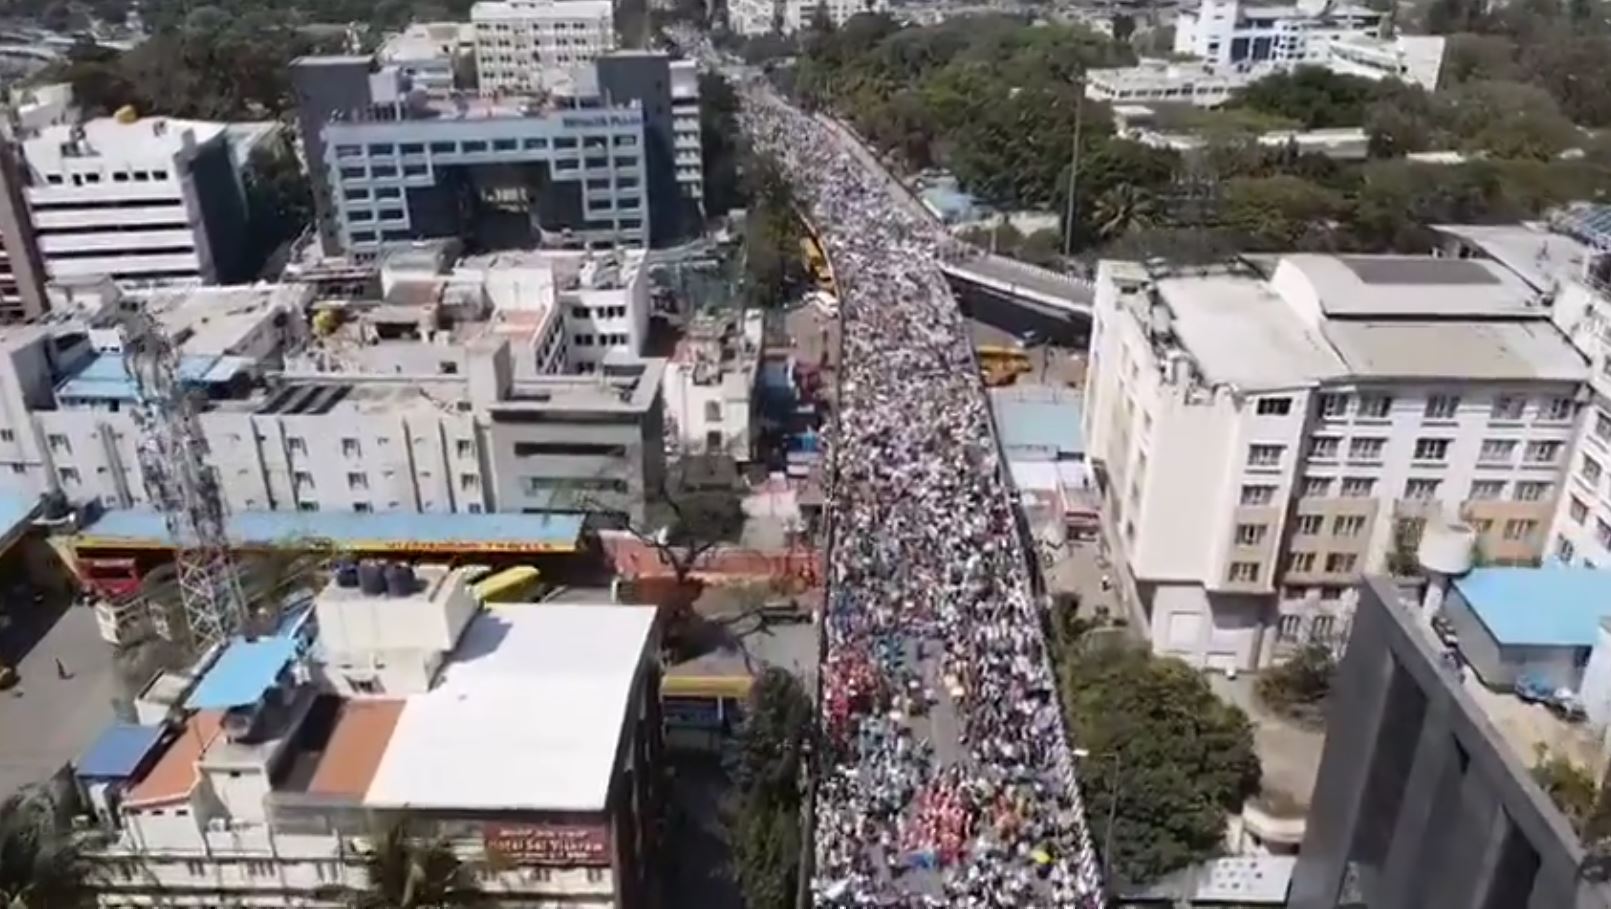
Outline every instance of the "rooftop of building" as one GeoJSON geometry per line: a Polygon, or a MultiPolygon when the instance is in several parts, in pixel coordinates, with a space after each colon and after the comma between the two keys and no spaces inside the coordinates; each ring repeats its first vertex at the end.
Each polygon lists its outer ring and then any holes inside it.
{"type": "Polygon", "coordinates": [[[123,804],[130,808],[143,808],[163,805],[187,799],[200,781],[199,763],[208,747],[221,737],[224,711],[210,710],[191,714],[180,727],[177,734],[168,741],[161,755],[147,773],[126,793],[123,804]]]}
{"type": "Polygon", "coordinates": [[[164,726],[114,722],[74,761],[74,769],[80,778],[125,779],[134,775],[161,743],[167,731],[164,726]]]}
{"type": "Polygon", "coordinates": [[[308,719],[318,727],[307,729],[307,748],[297,756],[298,765],[277,789],[300,789],[311,795],[339,797],[356,801],[364,797],[384,756],[406,704],[403,699],[340,699],[331,697],[322,702],[308,719]]]}
{"type": "Polygon", "coordinates": [[[1162,303],[1167,311],[1167,333],[1196,364],[1205,382],[1247,389],[1290,387],[1364,378],[1580,382],[1587,374],[1587,364],[1550,320],[1538,293],[1498,263],[1408,256],[1331,256],[1299,254],[1252,257],[1222,266],[1150,269],[1124,263],[1109,269],[1115,279],[1141,292],[1130,308],[1144,324],[1156,319],[1152,303],[1162,303]]]}
{"type": "Polygon", "coordinates": [[[1581,276],[1595,250],[1580,238],[1546,222],[1529,221],[1509,224],[1432,224],[1435,231],[1467,242],[1510,270],[1540,293],[1550,292],[1564,281],[1581,276]]]}
{"type": "Polygon", "coordinates": [[[1241,83],[1254,81],[1255,75],[1228,69],[1222,70],[1206,62],[1193,60],[1181,61],[1146,58],[1134,66],[1089,69],[1086,75],[1087,81],[1100,83],[1118,89],[1135,89],[1153,86],[1203,82],[1241,83]]]}
{"type": "Polygon", "coordinates": [[[524,604],[481,613],[466,630],[433,691],[407,699],[364,798],[366,806],[429,809],[596,811],[605,808],[620,757],[618,751],[642,665],[649,650],[656,612],[652,607],[524,604]]]}
{"type": "Polygon", "coordinates": [[[1003,448],[1011,459],[1017,450],[1031,450],[1045,454],[1048,459],[1077,458],[1086,451],[1082,431],[1082,398],[1078,392],[1053,386],[1010,386],[988,390],[1003,448]]]}
{"type": "Polygon", "coordinates": [[[613,17],[613,5],[611,0],[479,0],[470,7],[471,20],[494,19],[514,19],[543,18],[568,20],[613,17]]]}
{"type": "Polygon", "coordinates": [[[32,170],[48,173],[59,173],[72,160],[109,158],[121,161],[160,161],[169,159],[183,147],[188,134],[197,145],[204,145],[226,134],[231,123],[154,116],[128,120],[110,115],[86,120],[81,123],[60,123],[45,126],[24,140],[25,156],[32,170]]]}
{"type": "MultiPolygon", "coordinates": [[[[226,516],[226,534],[234,545],[251,548],[279,545],[298,540],[330,540],[350,549],[363,551],[490,548],[513,552],[569,552],[577,547],[584,518],[571,514],[348,512],[236,512],[226,516]]],[[[103,512],[80,531],[80,545],[127,548],[167,548],[174,544],[161,513],[144,509],[116,509],[103,512]]]]}
{"type": "Polygon", "coordinates": [[[415,22],[400,32],[387,36],[377,51],[380,59],[389,62],[409,62],[425,60],[447,60],[454,56],[464,45],[474,43],[474,25],[466,22],[435,22],[421,23],[415,22]]]}
{"type": "Polygon", "coordinates": [[[1593,647],[1602,622],[1611,612],[1611,571],[1554,564],[1541,568],[1519,567],[1479,567],[1453,580],[1454,587],[1499,645],[1530,647],[1593,647]]]}

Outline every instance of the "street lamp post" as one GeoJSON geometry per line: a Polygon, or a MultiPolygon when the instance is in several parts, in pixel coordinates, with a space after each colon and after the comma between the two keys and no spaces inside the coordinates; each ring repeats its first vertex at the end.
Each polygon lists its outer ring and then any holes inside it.
{"type": "MultiPolygon", "coordinates": [[[[1114,762],[1114,776],[1109,792],[1107,822],[1105,826],[1101,854],[1104,872],[1104,883],[1111,894],[1113,867],[1111,855],[1113,831],[1116,819],[1118,799],[1121,790],[1124,770],[1124,759],[1122,750],[1115,749],[1098,756],[1104,758],[1111,758],[1114,762]]],[[[1077,748],[1072,751],[1074,757],[1081,760],[1089,760],[1093,754],[1087,749],[1077,748]]]]}

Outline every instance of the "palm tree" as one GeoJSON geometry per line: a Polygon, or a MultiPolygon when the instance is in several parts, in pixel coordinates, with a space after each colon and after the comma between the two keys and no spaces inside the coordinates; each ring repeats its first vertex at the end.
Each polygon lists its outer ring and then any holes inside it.
{"type": "Polygon", "coordinates": [[[438,909],[442,907],[471,905],[479,901],[480,894],[470,880],[466,869],[445,838],[419,840],[410,835],[407,820],[399,820],[377,835],[372,848],[363,852],[362,859],[369,881],[369,889],[355,895],[353,909],[438,909]]]}
{"type": "Polygon", "coordinates": [[[1135,228],[1145,228],[1154,223],[1157,214],[1155,202],[1150,193],[1131,184],[1123,183],[1111,187],[1096,199],[1095,214],[1096,227],[1104,240],[1120,236],[1135,228]]]}
{"type": "Polygon", "coordinates": [[[95,868],[83,850],[83,840],[72,833],[56,801],[44,790],[28,789],[12,795],[0,804],[0,906],[4,909],[76,909],[93,905],[95,868]]]}

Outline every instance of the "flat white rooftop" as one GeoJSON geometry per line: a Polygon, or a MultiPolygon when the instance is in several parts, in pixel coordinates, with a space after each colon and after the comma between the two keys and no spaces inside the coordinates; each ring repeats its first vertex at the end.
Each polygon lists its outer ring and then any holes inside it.
{"type": "Polygon", "coordinates": [[[504,606],[478,616],[466,630],[434,690],[408,699],[363,801],[368,806],[431,809],[595,811],[604,809],[616,765],[618,745],[656,614],[652,607],[533,604],[504,606]]]}
{"type": "Polygon", "coordinates": [[[1290,276],[1282,273],[1294,271],[1309,285],[1326,317],[1435,318],[1493,318],[1497,317],[1542,318],[1547,316],[1533,289],[1499,264],[1477,259],[1432,258],[1426,256],[1285,254],[1271,280],[1278,284],[1290,276]]]}
{"type": "Polygon", "coordinates": [[[1162,279],[1156,286],[1174,315],[1173,330],[1210,382],[1245,388],[1312,384],[1346,373],[1346,366],[1322,336],[1308,328],[1262,278],[1251,273],[1215,273],[1162,279]]]}

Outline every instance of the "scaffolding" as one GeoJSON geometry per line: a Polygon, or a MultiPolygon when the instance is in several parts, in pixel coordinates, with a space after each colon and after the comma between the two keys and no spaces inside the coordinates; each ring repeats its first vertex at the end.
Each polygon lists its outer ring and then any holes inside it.
{"type": "Polygon", "coordinates": [[[225,535],[225,515],[216,472],[208,463],[208,448],[189,389],[180,380],[178,349],[161,325],[143,308],[131,308],[123,313],[123,359],[138,391],[133,418],[139,431],[138,456],[147,493],[154,508],[162,512],[168,532],[174,541],[176,576],[184,622],[183,639],[198,653],[241,631],[246,619],[246,604],[225,535]]]}

